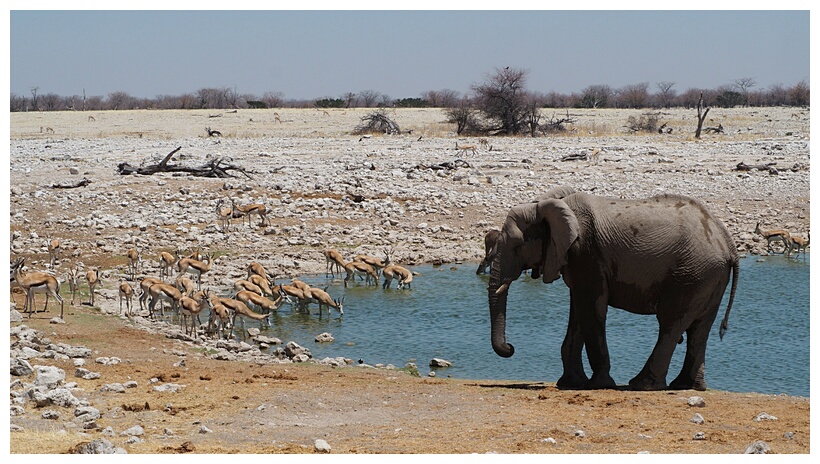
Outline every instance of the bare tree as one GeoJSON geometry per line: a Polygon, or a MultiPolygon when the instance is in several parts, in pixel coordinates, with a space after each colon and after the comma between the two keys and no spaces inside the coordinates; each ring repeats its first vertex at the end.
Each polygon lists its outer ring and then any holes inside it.
{"type": "Polygon", "coordinates": [[[472,101],[466,97],[461,99],[458,103],[448,107],[445,111],[447,118],[447,122],[456,124],[456,131],[457,135],[483,133],[484,129],[479,122],[478,111],[473,105],[472,101]]]}
{"type": "Polygon", "coordinates": [[[528,71],[521,69],[506,67],[502,69],[495,68],[495,74],[487,76],[487,82],[471,87],[476,96],[476,108],[480,110],[489,124],[487,131],[496,134],[512,135],[520,133],[527,128],[527,115],[528,111],[527,98],[527,93],[525,89],[526,78],[528,71]]]}
{"type": "Polygon", "coordinates": [[[133,107],[134,98],[130,96],[127,92],[121,91],[111,92],[108,96],[107,103],[108,108],[113,110],[132,109],[133,107]]]}
{"type": "Polygon", "coordinates": [[[649,84],[645,82],[637,84],[629,85],[622,88],[619,93],[619,98],[622,107],[631,108],[646,108],[649,97],[648,89],[649,84]]]}
{"type": "Polygon", "coordinates": [[[802,80],[788,90],[788,103],[795,106],[805,106],[809,105],[810,99],[810,88],[806,80],[802,80]]]}
{"type": "Polygon", "coordinates": [[[610,86],[602,84],[592,85],[587,87],[582,91],[582,95],[580,105],[585,108],[592,108],[607,107],[610,99],[613,95],[613,91],[610,86]]]}
{"type": "Polygon", "coordinates": [[[703,98],[702,93],[697,106],[697,113],[698,123],[695,135],[695,138],[699,139],[701,138],[701,134],[703,123],[710,109],[708,106],[704,112],[703,109],[703,98]]]}
{"type": "Polygon", "coordinates": [[[746,106],[749,104],[749,90],[757,84],[753,78],[746,77],[733,80],[733,86],[743,95],[746,106]]]}
{"type": "Polygon", "coordinates": [[[429,103],[430,106],[440,108],[448,108],[453,107],[459,104],[460,93],[454,90],[448,89],[444,89],[440,90],[432,90],[421,93],[421,98],[429,103]]]}
{"type": "Polygon", "coordinates": [[[344,94],[343,99],[345,102],[345,107],[348,108],[354,107],[356,103],[356,99],[357,97],[356,93],[352,92],[348,92],[344,94]]]}
{"type": "Polygon", "coordinates": [[[381,96],[379,92],[372,90],[364,90],[359,92],[359,97],[363,106],[366,107],[370,107],[374,106],[381,96]]]}
{"type": "Polygon", "coordinates": [[[672,88],[675,84],[674,82],[664,81],[655,83],[659,91],[660,103],[663,108],[669,108],[676,94],[676,93],[672,88]]]}
{"type": "Polygon", "coordinates": [[[268,108],[281,108],[284,104],[284,96],[283,92],[270,92],[270,91],[263,94],[262,101],[266,104],[268,108]]]}
{"type": "Polygon", "coordinates": [[[40,87],[34,86],[36,87],[31,87],[30,90],[33,96],[32,103],[33,110],[36,111],[39,109],[37,99],[37,95],[39,88],[40,87]]]}

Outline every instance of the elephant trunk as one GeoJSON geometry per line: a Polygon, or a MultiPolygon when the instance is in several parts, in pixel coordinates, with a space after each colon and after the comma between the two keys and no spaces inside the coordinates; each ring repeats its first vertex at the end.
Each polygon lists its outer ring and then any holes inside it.
{"type": "Polygon", "coordinates": [[[500,270],[498,263],[498,256],[495,263],[491,265],[490,276],[488,287],[488,295],[491,323],[491,342],[494,350],[500,357],[511,357],[514,353],[514,347],[506,342],[506,315],[507,293],[509,282],[501,283],[500,270]]]}

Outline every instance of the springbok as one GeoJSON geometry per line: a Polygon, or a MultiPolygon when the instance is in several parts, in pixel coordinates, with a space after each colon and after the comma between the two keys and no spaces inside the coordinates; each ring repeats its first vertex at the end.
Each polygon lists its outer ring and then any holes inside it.
{"type": "Polygon", "coordinates": [[[784,229],[778,229],[764,230],[760,229],[760,222],[758,222],[755,228],[754,233],[760,234],[762,236],[767,240],[767,247],[769,252],[773,252],[770,242],[779,240],[783,243],[784,247],[784,254],[789,248],[789,241],[790,235],[788,231],[784,229]]]}
{"type": "Polygon", "coordinates": [[[34,297],[35,293],[46,293],[46,298],[44,310],[47,311],[48,297],[51,296],[61,303],[61,307],[60,318],[63,319],[64,307],[64,300],[59,294],[59,281],[53,275],[43,272],[37,272],[23,273],[22,268],[26,258],[20,257],[11,265],[11,279],[17,283],[23,290],[26,295],[25,304],[25,309],[28,311],[30,319],[35,309],[35,304],[34,297]]]}
{"type": "Polygon", "coordinates": [[[181,275],[187,272],[196,277],[197,285],[197,290],[201,289],[201,281],[202,275],[210,271],[213,263],[213,258],[211,254],[206,254],[202,261],[199,261],[192,258],[183,258],[179,260],[177,264],[178,268],[178,275],[181,275]]]}
{"type": "Polygon", "coordinates": [[[789,241],[790,245],[788,252],[790,256],[792,252],[797,251],[798,256],[802,249],[804,256],[810,243],[810,232],[805,239],[795,235],[790,235],[789,241]]]}
{"type": "Polygon", "coordinates": [[[323,252],[326,259],[326,277],[329,272],[333,278],[335,276],[336,271],[341,275],[342,270],[345,266],[346,263],[340,253],[334,249],[328,249],[323,252]]]}
{"type": "Polygon", "coordinates": [[[128,282],[124,279],[122,279],[119,286],[118,290],[119,302],[119,310],[122,315],[122,309],[123,299],[126,303],[127,316],[132,316],[132,298],[134,291],[128,282]]]}
{"type": "Polygon", "coordinates": [[[90,296],[90,305],[94,307],[95,301],[95,288],[100,284],[99,274],[97,269],[91,268],[86,273],[86,280],[88,284],[90,296]]]}

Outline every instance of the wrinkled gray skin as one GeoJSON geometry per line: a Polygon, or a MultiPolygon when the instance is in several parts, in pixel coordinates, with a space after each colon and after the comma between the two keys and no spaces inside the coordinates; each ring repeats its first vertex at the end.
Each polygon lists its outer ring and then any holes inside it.
{"type": "Polygon", "coordinates": [[[476,271],[476,275],[486,273],[487,268],[489,268],[495,257],[495,246],[499,236],[500,236],[500,231],[496,229],[491,229],[486,234],[484,238],[485,248],[485,256],[479,265],[476,271]]]}
{"type": "Polygon", "coordinates": [[[543,196],[538,201],[513,207],[504,222],[488,284],[492,345],[497,355],[511,357],[515,350],[506,340],[505,328],[507,295],[510,284],[529,268],[534,279],[540,276],[546,284],[562,276],[570,291],[570,313],[567,331],[562,347],[563,374],[557,383],[559,388],[614,388],[616,384],[610,375],[610,361],[605,331],[606,314],[608,306],[639,314],[655,314],[659,324],[658,340],[643,369],[628,384],[634,390],[687,389],[705,390],[705,355],[708,336],[730,277],[732,284],[729,301],[720,329],[721,340],[728,326],[728,319],[737,286],[739,263],[735,245],[724,225],[710,214],[700,202],[684,196],[664,195],[641,200],[626,200],[575,193],[560,199],[543,196]],[[666,378],[673,351],[686,332],[686,356],[680,373],[667,388],[666,378]],[[588,378],[583,368],[582,350],[585,345],[593,377],[588,378]]]}

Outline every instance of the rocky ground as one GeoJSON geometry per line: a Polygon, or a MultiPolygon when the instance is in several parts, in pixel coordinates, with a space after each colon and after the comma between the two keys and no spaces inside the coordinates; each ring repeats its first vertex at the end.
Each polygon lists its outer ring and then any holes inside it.
{"type": "MultiPolygon", "coordinates": [[[[737,453],[761,439],[776,453],[809,453],[809,399],[719,392],[565,392],[551,385],[415,377],[400,370],[298,363],[258,354],[255,346],[219,346],[165,331],[139,318],[129,320],[105,314],[118,313],[113,288],[126,271],[125,251],[134,246],[145,260],[141,274],[158,275],[158,252],[182,249],[216,253],[215,267],[202,283],[219,287],[230,285],[250,261],[259,261],[279,278],[324,271],[323,249],[334,246],[348,259],[363,252],[379,256],[388,250],[399,264],[480,260],[485,230],[499,226],[509,208],[559,184],[602,195],[640,197],[658,193],[683,193],[700,199],[726,223],[742,253],[765,253],[765,242],[753,232],[756,223],[806,236],[810,223],[809,136],[808,109],[712,109],[708,126],[722,125],[727,132],[693,140],[695,111],[676,110],[660,113],[672,134],[629,134],[624,129],[628,117],[641,112],[579,109],[568,134],[546,138],[490,138],[484,147],[474,137],[457,138],[439,110],[401,110],[391,114],[406,134],[364,138],[350,134],[367,110],[331,110],[152,111],[12,114],[10,149],[10,245],[12,256],[26,256],[30,271],[49,268],[44,237],[59,237],[65,250],[54,272],[62,278],[71,266],[101,268],[105,280],[96,307],[66,305],[65,324],[48,324],[54,314],[40,313],[22,322],[51,343],[30,343],[28,355],[19,355],[21,337],[12,335],[13,359],[62,368],[66,376],[52,386],[70,386],[79,403],[64,399],[56,406],[32,393],[12,394],[13,453],[66,453],[80,442],[103,438],[131,453],[313,452],[318,438],[340,453],[737,453]],[[172,163],[197,167],[215,159],[246,169],[252,178],[208,179],[168,174],[120,176],[117,164],[154,164],[179,146],[172,163]],[[238,219],[225,234],[219,229],[214,210],[219,199],[266,203],[270,225],[242,225],[238,219]],[[54,347],[61,343],[91,352],[74,358],[54,347]],[[87,421],[89,411],[74,412],[85,403],[98,410],[101,417],[87,421]],[[769,170],[736,170],[738,163],[773,166],[769,170]],[[455,143],[478,145],[476,153],[456,151],[455,143]],[[99,378],[76,377],[78,367],[99,374],[99,378]],[[206,137],[205,127],[222,131],[222,138],[206,137]],[[185,385],[174,392],[154,390],[168,384],[185,385]],[[695,395],[705,399],[705,407],[689,403],[695,395]],[[143,434],[121,434],[139,424],[143,434]]],[[[30,392],[39,374],[31,372],[13,378],[13,391],[30,392]]]]}

